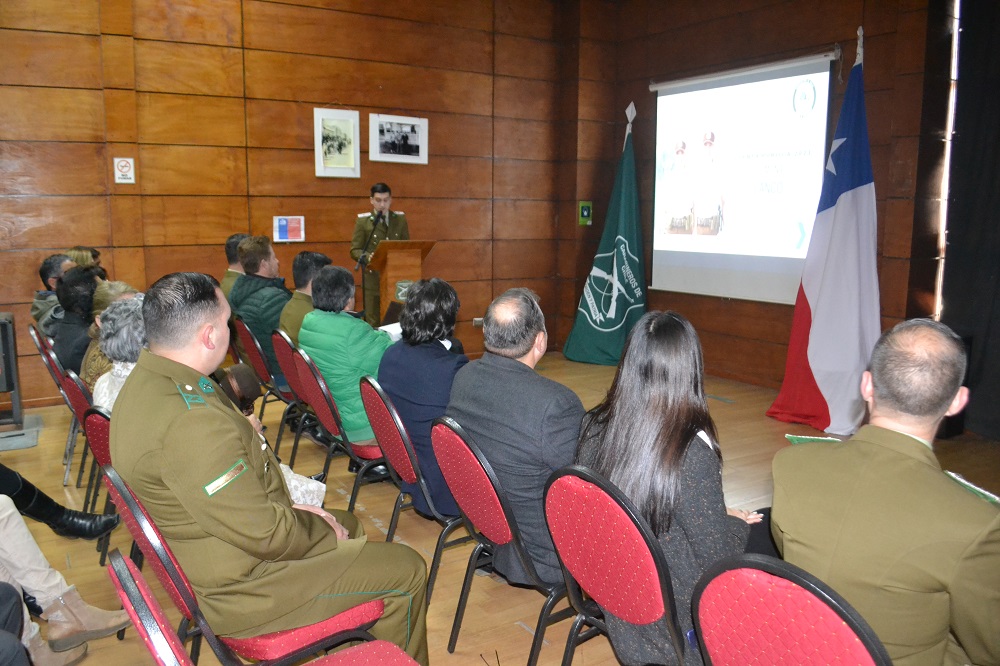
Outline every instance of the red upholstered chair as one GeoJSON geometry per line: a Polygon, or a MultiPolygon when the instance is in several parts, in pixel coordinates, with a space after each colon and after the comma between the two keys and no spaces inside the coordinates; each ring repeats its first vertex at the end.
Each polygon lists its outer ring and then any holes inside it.
{"type": "MultiPolygon", "coordinates": [[[[231,651],[243,658],[253,660],[264,666],[282,666],[295,663],[315,653],[349,641],[368,641],[374,638],[368,631],[384,613],[384,602],[380,600],[366,602],[321,622],[288,630],[247,638],[217,637],[201,611],[190,583],[156,526],[138,499],[110,464],[104,467],[104,479],[110,493],[138,547],[149,562],[161,583],[184,618],[177,633],[183,640],[201,633],[220,660],[231,651]]],[[[198,642],[192,644],[192,659],[197,662],[198,642]]]]}
{"type": "MultiPolygon", "coordinates": [[[[286,423],[286,419],[291,410],[295,409],[296,433],[300,423],[305,427],[311,424],[315,424],[315,417],[309,411],[307,406],[299,396],[303,390],[303,386],[299,379],[295,361],[298,350],[288,335],[283,330],[275,330],[272,334],[272,343],[279,366],[284,376],[293,400],[287,405],[279,427],[279,432],[274,447],[274,452],[277,456],[286,423]]],[[[294,462],[299,441],[297,437],[294,442],[290,461],[290,467],[294,462]]]]}
{"type": "MultiPolygon", "coordinates": [[[[395,484],[400,487],[403,482],[417,486],[431,512],[432,517],[442,526],[442,531],[438,538],[428,576],[427,589],[427,599],[429,603],[444,548],[470,541],[471,536],[464,536],[448,541],[447,537],[462,524],[461,516],[444,516],[436,508],[421,471],[417,456],[403,422],[388,396],[373,377],[367,376],[360,379],[360,391],[365,410],[385,459],[386,465],[395,484]]],[[[401,510],[413,507],[412,499],[407,501],[407,493],[401,489],[395,503],[386,540],[392,541],[401,510]]]]}
{"type": "MultiPolygon", "coordinates": [[[[88,495],[93,487],[88,507],[88,498],[85,494],[84,505],[84,511],[94,512],[96,508],[97,497],[100,484],[103,466],[111,464],[110,449],[110,413],[102,407],[94,406],[86,411],[84,417],[84,428],[87,444],[93,456],[87,490],[88,495]]],[[[101,553],[100,562],[101,566],[105,564],[110,538],[110,532],[97,541],[97,549],[101,553]]],[[[115,508],[108,493],[105,503],[103,513],[108,514],[114,512],[115,508]]]]}
{"type": "Polygon", "coordinates": [[[662,622],[668,643],[673,647],[675,663],[682,663],[685,646],[679,626],[668,568],[656,536],[635,507],[617,487],[587,468],[575,465],[555,471],[547,481],[544,502],[546,522],[567,581],[567,594],[577,615],[568,637],[563,664],[570,664],[577,645],[606,630],[601,613],[605,610],[627,622],[640,625],[662,622]],[[601,606],[599,610],[585,599],[583,593],[601,606]]]}
{"type": "Polygon", "coordinates": [[[746,554],[719,561],[707,570],[695,588],[693,598],[694,624],[700,639],[704,663],[708,666],[740,666],[753,663],[777,666],[875,665],[888,666],[892,663],[882,644],[866,621],[837,593],[818,579],[798,567],[772,557],[754,554],[746,554]]]}
{"type": "MultiPolygon", "coordinates": [[[[34,324],[29,324],[29,334],[49,374],[57,388],[72,416],[64,452],[63,461],[64,466],[70,464],[80,426],[74,413],[68,397],[62,385],[62,378],[66,373],[53,350],[51,339],[43,335],[34,324]]],[[[68,470],[63,484],[68,483],[68,470]]]]}
{"type": "MultiPolygon", "coordinates": [[[[64,392],[77,423],[83,425],[85,412],[92,406],[92,398],[90,390],[74,371],[70,370],[64,372],[60,380],[64,392]]],[[[75,447],[75,437],[73,445],[68,452],[68,457],[64,476],[63,485],[68,485],[71,471],[71,465],[75,447]]],[[[87,454],[87,450],[85,446],[82,452],[76,487],[81,487],[87,454]]],[[[51,353],[52,358],[55,359],[55,354],[51,353]]]]}
{"type": "MultiPolygon", "coordinates": [[[[256,337],[241,318],[237,314],[233,319],[233,324],[244,356],[243,360],[251,366],[257,374],[264,391],[263,399],[258,416],[258,420],[263,420],[264,410],[268,402],[283,401],[286,405],[285,413],[287,413],[289,404],[294,401],[294,397],[287,389],[287,385],[278,385],[271,373],[259,342],[256,337]]],[[[283,413],[282,423],[285,418],[283,413]]]]}
{"type": "Polygon", "coordinates": [[[470,556],[454,620],[448,647],[449,653],[454,651],[467,603],[472,580],[477,568],[491,564],[496,547],[509,544],[513,547],[524,569],[533,582],[533,587],[546,596],[537,621],[527,666],[533,666],[537,661],[547,626],[572,616],[574,611],[570,607],[553,614],[552,609],[566,594],[565,584],[547,584],[539,578],[532,562],[523,545],[517,525],[498,479],[490,464],[456,421],[447,416],[435,420],[431,433],[433,449],[446,482],[458,505],[467,529],[478,543],[470,556]]]}
{"type": "MultiPolygon", "coordinates": [[[[323,473],[328,473],[333,454],[339,450],[345,453],[358,467],[358,470],[347,510],[353,512],[359,490],[363,484],[376,480],[385,480],[386,476],[369,474],[378,466],[386,463],[379,445],[362,445],[350,442],[344,429],[336,404],[322,375],[307,353],[299,349],[294,358],[297,380],[301,388],[299,396],[303,402],[311,408],[331,444],[329,448],[324,466],[323,473]]],[[[304,422],[299,423],[293,450],[296,448],[302,432],[304,422]]]]}
{"type": "MultiPolygon", "coordinates": [[[[169,627],[169,620],[149,586],[134,563],[122,556],[116,548],[110,555],[111,562],[108,566],[108,572],[125,609],[150,653],[160,666],[189,666],[194,663],[186,653],[182,643],[169,627]]],[[[403,666],[416,663],[398,647],[386,641],[370,641],[326,657],[309,662],[311,666],[329,666],[353,664],[386,664],[403,666]]],[[[227,650],[227,654],[218,656],[222,666],[243,666],[243,662],[231,651],[227,650]]]]}

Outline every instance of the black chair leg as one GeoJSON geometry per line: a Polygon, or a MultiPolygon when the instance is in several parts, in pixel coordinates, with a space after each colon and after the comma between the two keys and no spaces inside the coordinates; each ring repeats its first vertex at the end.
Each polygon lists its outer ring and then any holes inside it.
{"type": "MultiPolygon", "coordinates": [[[[359,491],[361,486],[367,483],[364,478],[368,471],[377,466],[386,463],[382,457],[378,459],[369,460],[363,464],[357,473],[351,496],[349,501],[348,512],[353,513],[359,491]]],[[[324,472],[328,471],[326,468],[324,472]]]]}
{"type": "Polygon", "coordinates": [[[446,545],[447,538],[455,529],[461,525],[462,521],[457,518],[446,522],[438,538],[432,559],[432,563],[428,573],[426,599],[429,606],[432,593],[443,552],[446,545]]]}
{"type": "Polygon", "coordinates": [[[82,450],[81,457],[80,466],[78,470],[78,474],[76,483],[76,487],[79,488],[82,486],[82,478],[86,467],[85,462],[86,462],[89,450],[89,445],[85,441],[85,445],[82,450]]]}
{"type": "Polygon", "coordinates": [[[562,666],[571,666],[580,631],[586,619],[583,614],[577,614],[568,635],[562,663],[561,661],[562,666]]]}
{"type": "Polygon", "coordinates": [[[486,548],[482,543],[478,543],[470,556],[465,577],[459,599],[448,645],[448,653],[454,653],[457,640],[464,616],[472,581],[476,570],[479,566],[492,560],[492,553],[487,553],[485,559],[483,555],[486,548]]]}
{"type": "MultiPolygon", "coordinates": [[[[550,617],[553,607],[565,596],[565,591],[560,588],[555,588],[547,597],[540,612],[527,664],[527,666],[535,666],[544,640],[544,635],[547,627],[551,622],[556,621],[559,616],[554,616],[550,617]]],[[[565,616],[565,610],[559,614],[565,616]]]]}
{"type": "Polygon", "coordinates": [[[401,490],[396,499],[387,534],[386,539],[387,542],[392,542],[397,525],[399,516],[404,502],[406,493],[401,490]]]}

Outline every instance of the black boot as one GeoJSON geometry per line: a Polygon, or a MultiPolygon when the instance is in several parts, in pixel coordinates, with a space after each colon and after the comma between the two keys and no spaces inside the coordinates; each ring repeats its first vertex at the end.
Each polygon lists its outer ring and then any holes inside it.
{"type": "Polygon", "coordinates": [[[24,478],[20,476],[20,488],[11,497],[19,511],[24,515],[47,524],[57,535],[70,538],[97,539],[115,528],[121,519],[118,515],[90,514],[68,509],[60,505],[24,478]]]}

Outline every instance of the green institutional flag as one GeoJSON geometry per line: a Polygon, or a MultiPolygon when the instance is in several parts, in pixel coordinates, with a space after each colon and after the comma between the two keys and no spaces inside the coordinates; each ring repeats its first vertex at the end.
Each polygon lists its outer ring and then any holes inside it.
{"type": "Polygon", "coordinates": [[[607,365],[618,365],[626,337],[635,323],[646,311],[645,272],[639,224],[639,206],[634,153],[630,124],[636,113],[631,103],[627,114],[629,122],[624,148],[618,167],[602,238],[581,297],[575,322],[563,351],[566,358],[575,361],[607,365]]]}

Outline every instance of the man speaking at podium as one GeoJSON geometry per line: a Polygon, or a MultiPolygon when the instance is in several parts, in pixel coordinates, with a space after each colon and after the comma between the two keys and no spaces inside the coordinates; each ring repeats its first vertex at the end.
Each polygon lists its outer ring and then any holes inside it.
{"type": "Polygon", "coordinates": [[[359,262],[363,269],[363,281],[365,320],[376,328],[381,322],[379,284],[379,273],[368,268],[367,264],[376,249],[379,242],[383,240],[409,240],[409,232],[404,212],[390,210],[392,199],[390,186],[382,182],[372,185],[370,200],[373,210],[358,215],[351,243],[351,257],[359,262]]]}

